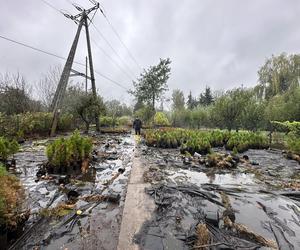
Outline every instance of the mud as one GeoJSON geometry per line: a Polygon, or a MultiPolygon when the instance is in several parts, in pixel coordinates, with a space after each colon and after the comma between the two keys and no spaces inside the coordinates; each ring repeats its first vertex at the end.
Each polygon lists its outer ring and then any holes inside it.
{"type": "Polygon", "coordinates": [[[20,178],[26,190],[27,196],[27,203],[31,210],[31,216],[27,223],[23,236],[12,245],[10,249],[116,249],[118,242],[118,238],[128,179],[132,164],[131,156],[134,149],[134,142],[131,136],[127,134],[94,136],[95,145],[93,157],[94,161],[86,174],[68,176],[70,180],[64,185],[59,181],[67,176],[53,175],[45,180],[41,179],[37,180],[36,174],[40,166],[46,161],[45,148],[48,142],[47,140],[42,141],[26,142],[23,146],[21,152],[15,155],[17,165],[14,171],[20,178]],[[63,206],[63,209],[57,210],[63,206]]]}
{"type": "MultiPolygon", "coordinates": [[[[145,181],[152,183],[152,188],[145,190],[155,202],[156,210],[151,219],[145,223],[142,229],[136,236],[136,242],[144,249],[250,249],[268,249],[273,245],[280,249],[300,249],[300,216],[299,189],[285,184],[300,181],[295,178],[300,169],[298,162],[286,159],[279,150],[250,150],[238,156],[248,155],[238,164],[236,169],[208,168],[199,161],[198,157],[187,158],[180,155],[177,150],[163,150],[141,146],[140,151],[141,157],[146,164],[144,177],[145,181]],[[206,233],[197,234],[197,225],[205,225],[209,239],[202,247],[196,244],[202,241],[206,233]],[[230,204],[230,210],[224,203],[221,195],[226,195],[230,204]],[[231,218],[231,227],[228,226],[228,218],[231,218]]],[[[225,152],[222,148],[214,151],[225,152]]]]}

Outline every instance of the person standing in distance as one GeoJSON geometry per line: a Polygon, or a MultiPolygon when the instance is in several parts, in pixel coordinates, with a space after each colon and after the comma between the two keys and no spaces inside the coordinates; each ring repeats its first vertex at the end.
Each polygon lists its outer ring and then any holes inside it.
{"type": "Polygon", "coordinates": [[[142,122],[138,117],[136,117],[133,123],[133,128],[135,129],[135,133],[136,135],[140,135],[141,132],[142,122]]]}

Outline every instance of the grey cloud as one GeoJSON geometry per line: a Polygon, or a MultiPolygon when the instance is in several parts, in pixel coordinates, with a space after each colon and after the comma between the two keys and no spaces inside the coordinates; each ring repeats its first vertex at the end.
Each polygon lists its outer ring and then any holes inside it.
{"type": "MultiPolygon", "coordinates": [[[[157,63],[160,57],[170,57],[172,61],[172,73],[169,83],[170,89],[179,88],[184,90],[186,94],[191,90],[196,94],[200,93],[207,84],[215,89],[226,89],[240,85],[253,86],[257,80],[257,70],[264,62],[266,58],[282,52],[293,53],[299,53],[300,35],[298,31],[300,7],[300,2],[296,0],[189,0],[178,1],[170,0],[133,0],[119,1],[103,0],[102,4],[109,19],[113,24],[142,67],[146,68],[157,63]]],[[[66,18],[44,4],[41,0],[9,1],[1,0],[0,34],[22,41],[66,57],[76,30],[76,25],[66,18]]],[[[34,82],[52,65],[65,63],[63,61],[22,48],[16,46],[0,40],[0,72],[18,70],[24,74],[29,81],[34,82]]],[[[92,43],[95,68],[99,71],[124,85],[129,89],[132,85],[130,79],[111,63],[107,57],[92,43]]],[[[135,76],[139,75],[140,69],[136,66],[118,40],[103,17],[97,15],[94,20],[97,26],[127,63],[135,76]]],[[[113,98],[129,101],[130,97],[124,90],[97,75],[97,86],[104,97],[113,98]]],[[[122,64],[99,35],[90,27],[92,38],[117,61],[122,64]]],[[[58,8],[73,13],[77,12],[66,0],[47,0],[58,8]]],[[[83,61],[86,54],[84,35],[82,35],[75,60],[83,61]]],[[[89,0],[79,0],[78,3],[83,6],[90,6],[89,0]]]]}

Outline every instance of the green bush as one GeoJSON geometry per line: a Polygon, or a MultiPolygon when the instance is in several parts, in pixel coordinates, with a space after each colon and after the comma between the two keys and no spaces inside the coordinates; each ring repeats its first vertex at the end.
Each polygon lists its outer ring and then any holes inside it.
{"type": "Polygon", "coordinates": [[[154,125],[159,126],[169,126],[170,124],[170,123],[166,115],[162,112],[157,112],[154,116],[154,125]]]}
{"type": "Polygon", "coordinates": [[[242,132],[232,132],[230,133],[230,137],[226,144],[226,148],[232,151],[235,147],[238,152],[243,152],[251,148],[252,149],[263,149],[268,147],[268,141],[266,136],[260,133],[256,132],[257,133],[245,131],[240,131],[242,132]]]}
{"type": "Polygon", "coordinates": [[[288,133],[286,143],[289,151],[290,151],[296,154],[300,154],[300,122],[295,122],[297,121],[291,122],[287,121],[283,122],[272,121],[271,123],[273,127],[276,131],[288,133]]]}
{"type": "Polygon", "coordinates": [[[292,121],[294,122],[284,121],[286,122],[271,121],[271,123],[273,127],[276,131],[283,132],[289,132],[293,133],[297,136],[300,136],[300,122],[292,121]]]}
{"type": "Polygon", "coordinates": [[[189,152],[192,156],[194,153],[205,154],[210,153],[211,145],[207,137],[193,137],[195,138],[190,138],[186,143],[182,145],[181,149],[181,153],[189,152]]]}
{"type": "Polygon", "coordinates": [[[114,119],[111,117],[107,116],[103,116],[101,117],[100,118],[100,126],[103,127],[112,127],[114,123],[114,119]]]}
{"type": "Polygon", "coordinates": [[[300,155],[300,138],[298,137],[293,133],[292,133],[290,134],[289,135],[287,141],[288,150],[296,154],[300,155]]]}
{"type": "Polygon", "coordinates": [[[119,125],[122,126],[132,126],[132,122],[129,116],[123,116],[119,118],[119,125]]]}
{"type": "Polygon", "coordinates": [[[69,166],[80,163],[85,159],[89,158],[92,150],[92,142],[90,138],[81,136],[79,131],[75,131],[71,137],[67,138],[60,138],[56,140],[47,146],[46,153],[49,162],[51,166],[57,167],[64,166],[69,166]]]}
{"type": "MultiPolygon", "coordinates": [[[[69,131],[75,128],[75,124],[74,126],[75,122],[76,124],[74,116],[72,114],[64,113],[66,114],[61,114],[59,119],[58,126],[58,131],[69,131]]],[[[48,132],[50,127],[49,125],[48,129],[48,131],[46,126],[46,132],[48,132]]],[[[52,121],[52,113],[51,115],[51,123],[52,121]]]]}
{"type": "Polygon", "coordinates": [[[9,158],[8,157],[18,152],[19,148],[19,144],[14,140],[10,141],[6,138],[2,137],[0,137],[0,160],[5,161],[9,158]]]}

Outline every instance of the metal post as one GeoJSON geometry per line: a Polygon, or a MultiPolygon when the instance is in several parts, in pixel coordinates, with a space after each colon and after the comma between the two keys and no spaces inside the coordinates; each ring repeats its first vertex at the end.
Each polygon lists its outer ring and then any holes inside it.
{"type": "Polygon", "coordinates": [[[66,89],[73,63],[77,46],[84,20],[85,20],[84,16],[82,16],[81,20],[80,20],[76,34],[70,51],[65,65],[56,91],[52,105],[53,111],[53,119],[50,134],[50,136],[54,136],[55,134],[58,122],[59,115],[62,104],[63,99],[66,89]]]}
{"type": "MultiPolygon", "coordinates": [[[[93,96],[96,102],[97,99],[97,95],[95,81],[93,65],[91,48],[89,32],[87,18],[87,14],[86,16],[85,12],[83,16],[85,21],[84,20],[86,32],[87,45],[89,61],[90,74],[92,87],[93,96]]],[[[96,131],[100,132],[99,118],[99,114],[96,113],[95,116],[96,127],[96,131]]]]}

